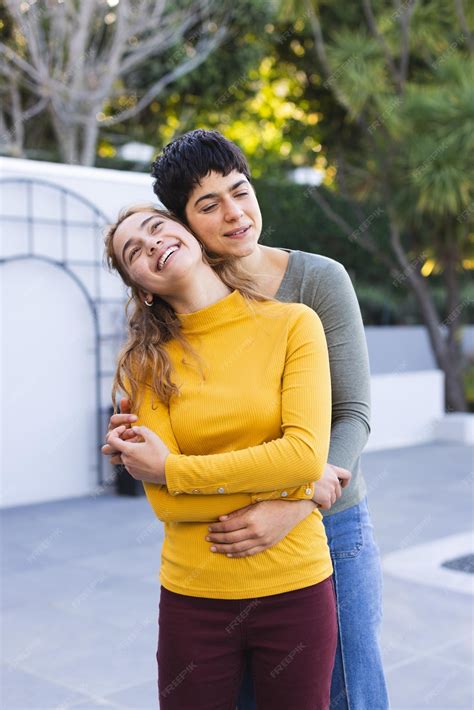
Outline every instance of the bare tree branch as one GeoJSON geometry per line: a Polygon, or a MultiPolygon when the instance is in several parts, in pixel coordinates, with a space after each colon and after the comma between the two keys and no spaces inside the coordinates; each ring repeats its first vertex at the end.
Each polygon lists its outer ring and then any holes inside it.
{"type": "Polygon", "coordinates": [[[107,127],[123,121],[135,115],[140,111],[151,103],[161,92],[164,88],[177,79],[186,74],[204,62],[207,57],[218,44],[221,38],[225,33],[225,28],[217,32],[214,40],[207,43],[207,47],[199,52],[185,62],[178,65],[170,72],[155,83],[133,107],[122,112],[116,116],[105,119],[100,124],[107,127]]]}
{"type": "Polygon", "coordinates": [[[0,73],[11,79],[17,72],[22,90],[39,98],[34,103],[37,111],[47,108],[63,155],[69,161],[93,162],[99,129],[124,121],[138,114],[170,84],[199,66],[222,41],[226,34],[231,0],[184,0],[177,5],[173,0],[122,0],[111,7],[105,3],[89,0],[21,4],[14,0],[5,0],[15,28],[11,47],[0,43],[0,73]],[[189,51],[182,51],[174,59],[174,65],[149,82],[139,100],[122,111],[101,121],[108,102],[119,96],[129,97],[134,87],[130,83],[131,72],[153,59],[164,57],[169,66],[169,51],[183,41],[195,29],[189,51]]]}
{"type": "Polygon", "coordinates": [[[474,52],[474,36],[468,26],[466,17],[464,11],[463,0],[456,0],[454,1],[457,16],[463,33],[466,39],[467,44],[469,48],[470,52],[474,52]]]}
{"type": "Polygon", "coordinates": [[[348,238],[356,242],[367,251],[375,256],[388,268],[390,272],[395,272],[393,263],[387,255],[379,249],[372,238],[369,230],[354,236],[358,229],[354,229],[344,218],[335,211],[324,197],[319,189],[311,190],[311,196],[326,215],[333,223],[337,225],[343,234],[348,238]]]}
{"type": "Polygon", "coordinates": [[[12,114],[13,134],[17,151],[21,154],[23,152],[24,140],[24,132],[22,116],[21,101],[20,93],[17,80],[10,81],[10,91],[12,114]]]}
{"type": "Polygon", "coordinates": [[[86,58],[87,46],[90,30],[90,26],[94,11],[94,0],[82,0],[79,4],[78,21],[78,27],[70,39],[70,45],[69,60],[66,66],[66,74],[72,77],[71,86],[73,91],[78,91],[82,86],[84,70],[84,66],[86,58]]]}
{"type": "Polygon", "coordinates": [[[23,113],[22,119],[25,123],[29,120],[43,111],[46,107],[48,102],[47,98],[43,97],[35,104],[25,111],[23,113]]]}
{"type": "Polygon", "coordinates": [[[396,0],[397,9],[400,15],[401,35],[401,47],[400,68],[399,72],[400,80],[400,89],[403,93],[408,74],[410,51],[409,38],[410,40],[410,28],[411,20],[415,6],[417,0],[410,0],[402,6],[401,0],[396,0]]]}
{"type": "Polygon", "coordinates": [[[12,49],[6,45],[2,42],[0,42],[0,55],[2,55],[10,62],[20,69],[37,82],[41,82],[41,77],[34,67],[23,59],[12,49]]]}
{"type": "Polygon", "coordinates": [[[354,203],[349,194],[349,191],[347,187],[346,176],[348,171],[348,167],[342,151],[339,146],[337,150],[337,180],[340,187],[341,194],[352,207],[359,220],[359,224],[365,221],[365,216],[359,203],[354,203]]]}
{"type": "MultiPolygon", "coordinates": [[[[120,73],[125,74],[143,62],[149,57],[156,53],[156,41],[154,37],[150,37],[150,39],[142,43],[135,51],[128,54],[123,60],[120,65],[120,73]]],[[[194,23],[197,18],[190,16],[182,21],[178,27],[172,27],[169,29],[165,26],[161,27],[162,36],[161,41],[161,50],[164,51],[174,46],[179,38],[183,36],[194,23]]]]}
{"type": "Polygon", "coordinates": [[[382,48],[385,56],[386,62],[395,85],[401,90],[401,84],[400,75],[396,65],[395,60],[384,37],[378,29],[372,8],[370,0],[362,0],[364,11],[369,29],[374,38],[378,41],[382,48]]]}
{"type": "Polygon", "coordinates": [[[321,26],[318,18],[316,14],[311,0],[305,0],[306,13],[309,18],[313,34],[317,40],[315,47],[317,55],[325,76],[328,77],[331,72],[326,52],[321,26]]]}
{"type": "MultiPolygon", "coordinates": [[[[315,49],[322,71],[322,76],[326,79],[325,86],[331,90],[339,104],[350,112],[351,106],[347,99],[339,88],[337,81],[336,72],[332,72],[328,59],[320,22],[316,14],[313,6],[311,0],[305,0],[306,14],[309,17],[315,43],[315,49]]],[[[359,127],[365,131],[366,135],[372,143],[373,137],[363,113],[358,113],[355,117],[355,121],[359,127]]]]}

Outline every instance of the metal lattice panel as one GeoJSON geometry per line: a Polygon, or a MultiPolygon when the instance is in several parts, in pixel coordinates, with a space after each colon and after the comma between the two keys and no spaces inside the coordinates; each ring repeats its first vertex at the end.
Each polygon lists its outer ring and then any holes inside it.
{"type": "Polygon", "coordinates": [[[95,389],[97,420],[97,480],[99,485],[103,483],[101,446],[103,434],[102,427],[104,416],[110,405],[110,386],[114,368],[115,355],[123,336],[125,291],[121,282],[104,268],[102,231],[108,220],[104,213],[88,200],[76,193],[48,181],[23,178],[6,178],[0,180],[3,208],[0,214],[0,264],[21,260],[36,259],[51,264],[67,273],[83,293],[93,318],[94,328],[95,389]]]}

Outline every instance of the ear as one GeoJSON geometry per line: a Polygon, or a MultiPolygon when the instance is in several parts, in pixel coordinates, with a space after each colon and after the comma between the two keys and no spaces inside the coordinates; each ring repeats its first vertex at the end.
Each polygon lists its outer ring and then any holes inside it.
{"type": "Polygon", "coordinates": [[[139,289],[138,292],[140,299],[143,302],[147,301],[149,303],[153,301],[153,297],[154,297],[152,293],[143,291],[144,290],[139,289]]]}

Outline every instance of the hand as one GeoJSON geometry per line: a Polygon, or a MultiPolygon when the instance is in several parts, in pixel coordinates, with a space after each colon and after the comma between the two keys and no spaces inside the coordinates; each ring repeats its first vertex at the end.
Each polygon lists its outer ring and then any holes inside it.
{"type": "MultiPolygon", "coordinates": [[[[112,415],[109,422],[108,432],[117,427],[124,425],[130,427],[133,422],[137,420],[137,416],[131,413],[130,401],[127,397],[120,400],[120,413],[112,415]]],[[[113,465],[122,465],[121,453],[115,450],[110,445],[105,444],[101,450],[104,455],[110,456],[110,463],[113,465]]]]}
{"type": "Polygon", "coordinates": [[[343,468],[327,463],[324,470],[323,475],[315,484],[315,490],[312,500],[316,503],[318,507],[329,510],[336,501],[342,494],[342,489],[348,485],[352,477],[351,472],[343,468]]]}
{"type": "Polygon", "coordinates": [[[293,528],[313,511],[315,506],[311,500],[291,501],[272,500],[253,504],[219,517],[219,523],[212,523],[209,527],[210,531],[206,539],[214,544],[215,552],[225,554],[230,557],[244,557],[256,554],[275,545],[289,533],[293,528]]]}
{"type": "Polygon", "coordinates": [[[122,463],[133,478],[150,483],[161,484],[166,484],[165,469],[165,461],[170,452],[158,435],[146,427],[142,426],[135,426],[130,429],[123,425],[109,431],[106,437],[107,444],[114,450],[120,452],[122,463]]]}

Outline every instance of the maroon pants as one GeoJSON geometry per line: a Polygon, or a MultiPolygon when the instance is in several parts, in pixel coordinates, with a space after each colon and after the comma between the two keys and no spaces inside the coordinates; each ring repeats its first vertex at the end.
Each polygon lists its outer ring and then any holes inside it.
{"type": "Polygon", "coordinates": [[[326,710],[329,706],[330,687],[337,640],[336,608],[332,577],[320,583],[294,591],[264,597],[239,600],[225,600],[184,596],[161,588],[158,649],[157,653],[159,701],[161,710],[235,710],[246,654],[250,654],[258,710],[326,710]]]}

